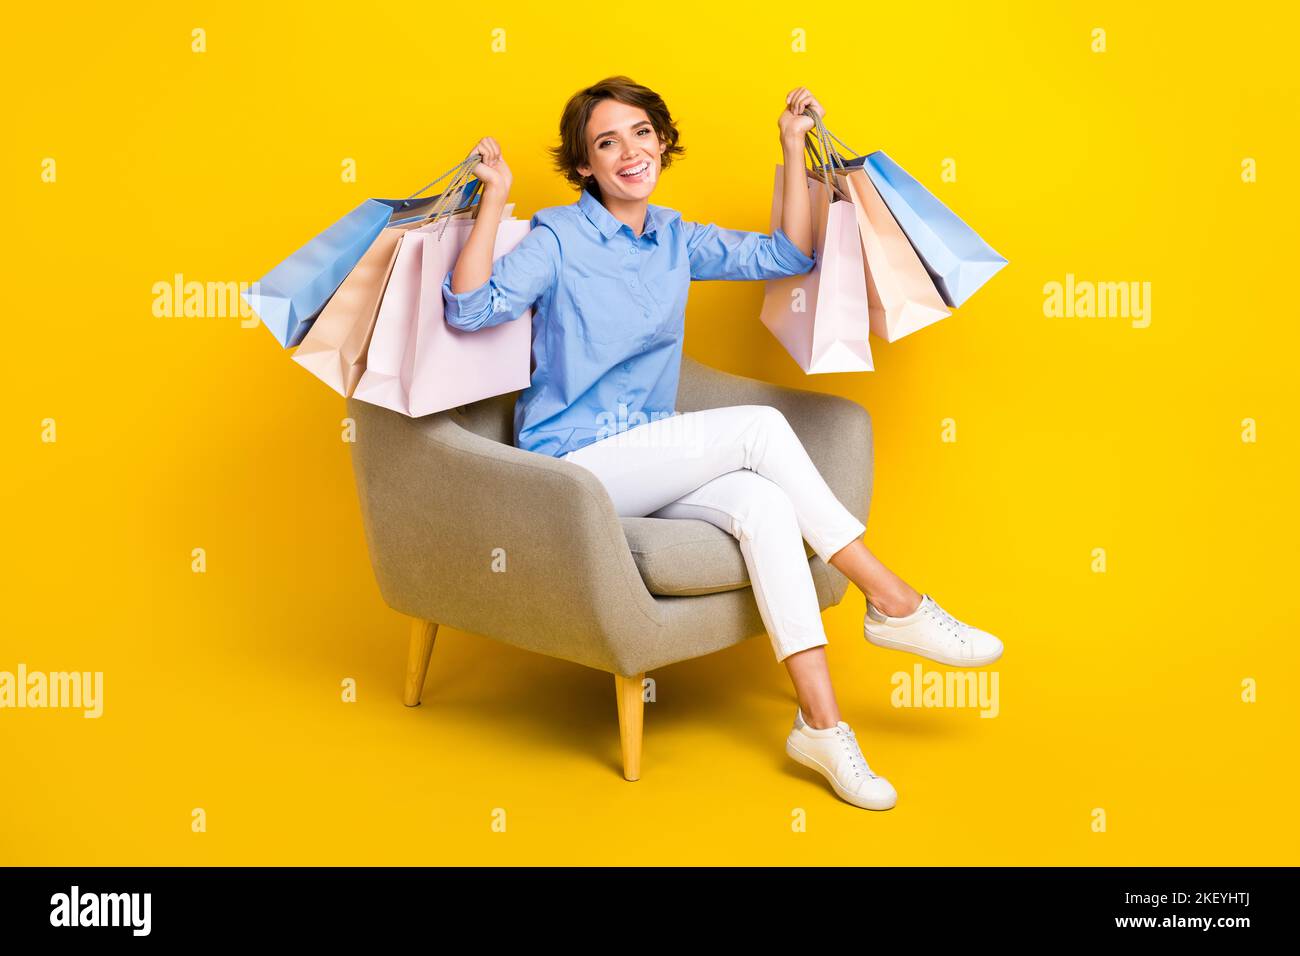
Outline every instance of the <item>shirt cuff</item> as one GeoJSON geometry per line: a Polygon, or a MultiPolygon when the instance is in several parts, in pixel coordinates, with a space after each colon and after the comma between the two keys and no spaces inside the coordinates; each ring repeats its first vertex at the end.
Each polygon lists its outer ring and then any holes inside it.
{"type": "Polygon", "coordinates": [[[777,259],[790,275],[804,274],[812,270],[816,263],[816,249],[811,257],[803,253],[780,227],[773,230],[774,250],[777,259]]]}
{"type": "Polygon", "coordinates": [[[488,311],[491,299],[490,279],[481,284],[478,288],[462,293],[456,293],[451,290],[452,280],[452,273],[448,272],[443,281],[442,289],[445,306],[444,312],[446,321],[454,327],[460,327],[464,316],[474,316],[488,311]]]}

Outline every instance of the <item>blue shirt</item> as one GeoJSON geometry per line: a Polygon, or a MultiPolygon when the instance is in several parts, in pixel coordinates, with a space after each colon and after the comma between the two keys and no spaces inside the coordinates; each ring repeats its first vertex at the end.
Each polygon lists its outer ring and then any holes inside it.
{"type": "Polygon", "coordinates": [[[530,220],[530,232],[513,249],[495,260],[491,276],[478,289],[452,293],[450,272],[443,282],[446,321],[455,328],[471,331],[516,319],[533,306],[531,383],[518,397],[514,411],[514,444],[519,448],[558,457],[615,433],[675,413],[687,296],[691,280],[760,280],[807,273],[816,264],[778,227],[771,235],[683,221],[678,211],[649,204],[641,237],[614,216],[585,188],[575,204],[542,208],[530,220]]]}

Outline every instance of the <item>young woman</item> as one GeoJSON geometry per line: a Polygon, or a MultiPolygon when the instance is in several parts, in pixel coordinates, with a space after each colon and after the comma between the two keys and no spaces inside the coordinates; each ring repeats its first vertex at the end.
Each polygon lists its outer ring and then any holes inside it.
{"type": "Polygon", "coordinates": [[[804,86],[790,92],[778,119],[785,174],[782,225],[770,235],[684,221],[678,211],[648,203],[663,170],[685,149],[661,96],[623,76],[614,76],[576,93],[564,108],[555,165],[581,193],[575,204],[545,208],[532,217],[530,233],[510,252],[493,261],[493,245],[513,178],[496,140],[486,136],[473,149],[483,157],[472,173],[485,184],[475,226],[443,288],[448,323],[465,331],[495,325],[534,307],[533,373],[514,410],[515,446],[564,459],[594,472],[609,492],[619,515],[703,519],[737,537],[764,625],[794,684],[799,703],[785,748],[792,758],[824,775],[838,796],[865,809],[889,809],[898,797],[888,780],[872,772],[851,729],[839,713],[823,648],[827,642],[803,541],[867,595],[866,641],[963,668],[991,663],[1002,654],[1000,640],[957,620],[890,571],[864,544],[865,526],[836,499],[782,414],[771,406],[736,406],[681,413],[675,409],[688,285],[698,279],[766,279],[806,273],[815,266],[810,199],[805,177],[804,138],[814,124],[807,111],[825,112],[804,86]]]}

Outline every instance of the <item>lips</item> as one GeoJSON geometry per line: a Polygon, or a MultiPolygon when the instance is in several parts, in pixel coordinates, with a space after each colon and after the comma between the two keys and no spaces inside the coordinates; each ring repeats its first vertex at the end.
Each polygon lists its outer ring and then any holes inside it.
{"type": "Polygon", "coordinates": [[[650,170],[650,164],[648,160],[644,160],[639,163],[634,164],[618,172],[619,178],[630,179],[638,179],[650,170]]]}

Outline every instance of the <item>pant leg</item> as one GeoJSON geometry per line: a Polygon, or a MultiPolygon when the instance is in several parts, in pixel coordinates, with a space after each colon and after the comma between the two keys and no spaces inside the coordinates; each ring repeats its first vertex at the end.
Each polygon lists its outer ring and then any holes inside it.
{"type": "Polygon", "coordinates": [[[828,643],[802,537],[792,501],[776,483],[752,471],[743,469],[721,475],[649,515],[674,519],[693,518],[708,521],[736,537],[745,560],[755,599],[778,662],[794,653],[828,643]]]}
{"type": "Polygon", "coordinates": [[[741,405],[687,412],[657,419],[608,436],[562,457],[594,471],[609,491],[620,516],[644,516],[721,475],[741,469],[752,470],[780,486],[793,504],[800,532],[823,561],[866,532],[865,526],[837,499],[816,468],[789,423],[778,409],[764,405],[741,405]]]}

